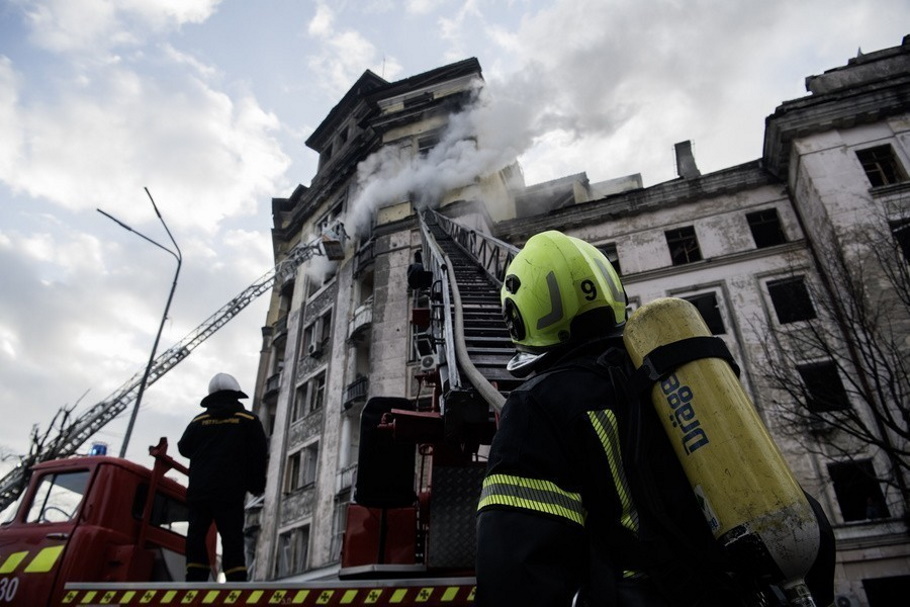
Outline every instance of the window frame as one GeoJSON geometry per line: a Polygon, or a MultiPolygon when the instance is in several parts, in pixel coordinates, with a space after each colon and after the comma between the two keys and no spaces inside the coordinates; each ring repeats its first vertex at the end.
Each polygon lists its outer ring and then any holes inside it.
{"type": "Polygon", "coordinates": [[[775,318],[778,325],[790,325],[801,322],[807,322],[818,318],[818,312],[812,297],[805,274],[780,278],[771,278],[764,282],[765,290],[775,314],[775,318]],[[795,295],[802,299],[795,307],[787,304],[792,302],[795,295]],[[798,288],[786,290],[786,285],[798,283],[798,288]],[[808,306],[803,309],[799,308],[804,305],[808,306]]]}
{"type": "Polygon", "coordinates": [[[681,294],[676,296],[687,301],[695,306],[711,332],[715,336],[719,336],[728,335],[729,331],[728,324],[730,324],[722,309],[722,304],[724,300],[718,289],[709,289],[693,293],[681,294]],[[714,311],[716,315],[711,313],[710,318],[706,316],[702,309],[694,300],[708,298],[713,297],[714,311]],[[719,332],[715,331],[715,321],[719,321],[722,330],[719,332]]]}
{"type": "Polygon", "coordinates": [[[761,249],[786,243],[787,239],[783,227],[777,207],[770,207],[745,214],[756,248],[761,249]]]}
{"type": "Polygon", "coordinates": [[[671,263],[674,267],[686,265],[700,261],[704,259],[700,249],[700,245],[694,225],[688,225],[664,231],[664,235],[666,240],[671,259],[671,263]]]}
{"type": "Polygon", "coordinates": [[[319,449],[319,440],[306,444],[299,452],[301,456],[300,483],[300,488],[307,488],[315,485],[318,477],[319,449]]]}
{"type": "Polygon", "coordinates": [[[292,493],[302,488],[301,482],[302,458],[302,449],[299,449],[287,455],[286,462],[284,485],[284,493],[292,493]]]}
{"type": "Polygon", "coordinates": [[[897,155],[893,146],[889,143],[877,145],[855,150],[856,156],[872,188],[897,184],[908,181],[907,172],[897,155]]]}
{"type": "Polygon", "coordinates": [[[858,459],[827,463],[828,474],[831,479],[837,504],[844,522],[847,523],[890,518],[891,516],[877,477],[872,458],[858,459]],[[877,505],[880,509],[877,515],[870,517],[869,505],[877,505]]]}
{"type": "Polygon", "coordinates": [[[894,240],[897,249],[906,263],[910,263],[910,219],[904,218],[889,221],[889,229],[894,240]]]}
{"type": "Polygon", "coordinates": [[[303,573],[307,570],[311,535],[310,524],[308,523],[279,533],[276,544],[275,575],[279,579],[303,573]]]}
{"type": "Polygon", "coordinates": [[[325,405],[326,387],[327,384],[325,371],[321,371],[306,381],[306,414],[308,415],[322,409],[325,405]]]}
{"type": "Polygon", "coordinates": [[[850,399],[844,383],[836,364],[830,360],[821,360],[797,364],[795,370],[801,381],[805,397],[805,405],[811,414],[822,414],[851,409],[850,399]]]}
{"type": "Polygon", "coordinates": [[[308,387],[306,382],[297,386],[294,392],[294,400],[291,412],[291,422],[293,423],[302,419],[305,417],[308,387]]]}
{"type": "Polygon", "coordinates": [[[37,487],[25,511],[25,522],[42,524],[57,523],[68,523],[76,521],[82,508],[85,497],[89,490],[89,486],[92,476],[92,469],[79,469],[47,472],[38,479],[37,487]],[[54,520],[47,517],[48,512],[55,512],[54,520]],[[66,514],[68,518],[60,520],[59,516],[66,514]]]}

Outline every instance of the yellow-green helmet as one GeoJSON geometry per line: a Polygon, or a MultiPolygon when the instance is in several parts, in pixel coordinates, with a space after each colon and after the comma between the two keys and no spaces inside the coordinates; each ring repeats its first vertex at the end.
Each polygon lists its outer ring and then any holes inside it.
{"type": "Polygon", "coordinates": [[[503,316],[518,353],[508,364],[508,369],[518,375],[529,372],[532,365],[545,353],[562,344],[618,333],[626,319],[626,297],[620,278],[605,255],[593,245],[557,231],[548,231],[532,236],[510,264],[501,291],[503,316]],[[585,323],[585,335],[573,335],[573,320],[595,309],[600,313],[586,316],[596,324],[585,323]]]}

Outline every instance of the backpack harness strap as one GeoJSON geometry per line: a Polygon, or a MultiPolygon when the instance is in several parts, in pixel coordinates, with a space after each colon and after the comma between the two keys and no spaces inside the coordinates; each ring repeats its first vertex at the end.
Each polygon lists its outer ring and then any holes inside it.
{"type": "Polygon", "coordinates": [[[726,361],[731,366],[738,378],[741,371],[724,340],[713,336],[696,336],[687,338],[658,347],[645,356],[641,367],[634,372],[631,381],[634,391],[638,394],[645,394],[649,392],[653,384],[670,374],[677,368],[687,363],[706,358],[719,358],[726,361]]]}

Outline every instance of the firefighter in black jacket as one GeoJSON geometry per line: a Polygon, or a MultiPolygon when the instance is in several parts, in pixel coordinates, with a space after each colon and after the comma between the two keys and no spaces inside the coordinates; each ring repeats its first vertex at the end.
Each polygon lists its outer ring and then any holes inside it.
{"type": "Polygon", "coordinates": [[[206,537],[213,521],[221,537],[223,570],[228,581],[247,581],[247,573],[244,551],[244,500],[247,492],[256,495],[264,493],[266,478],[267,444],[265,433],[258,417],[245,409],[238,399],[247,398],[234,377],[225,373],[218,373],[209,382],[209,393],[200,403],[206,410],[191,421],[178,444],[179,452],[190,460],[187,498],[189,509],[189,525],[186,542],[187,581],[205,581],[209,579],[210,559],[206,545],[206,537]]]}
{"type": "Polygon", "coordinates": [[[480,607],[584,605],[662,607],[681,605],[728,607],[742,605],[743,588],[725,572],[725,560],[708,527],[652,408],[637,406],[628,381],[633,369],[621,337],[626,318],[626,298],[622,283],[608,259],[593,245],[553,230],[532,237],[509,265],[501,294],[504,318],[517,351],[507,368],[519,377],[537,374],[508,395],[493,443],[477,513],[477,602],[480,607]]]}

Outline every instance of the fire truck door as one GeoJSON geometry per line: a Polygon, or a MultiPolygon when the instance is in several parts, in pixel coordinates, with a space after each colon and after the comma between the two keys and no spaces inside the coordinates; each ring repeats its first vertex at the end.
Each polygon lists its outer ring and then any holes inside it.
{"type": "Polygon", "coordinates": [[[0,546],[0,606],[17,605],[27,606],[48,604],[55,587],[67,544],[77,524],[81,502],[89,481],[90,470],[74,470],[62,472],[48,472],[38,480],[36,489],[28,503],[23,503],[14,521],[5,527],[2,537],[5,541],[0,546]]]}

